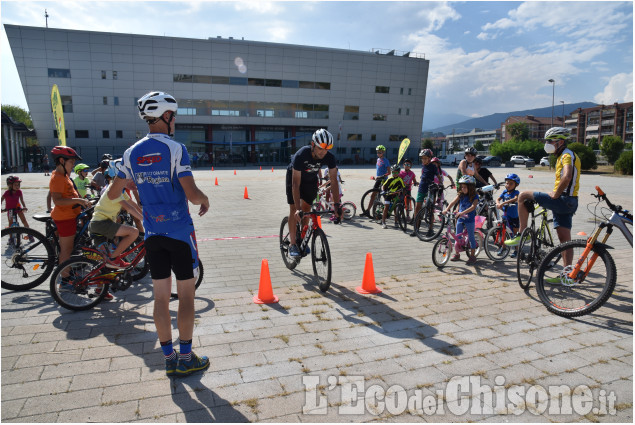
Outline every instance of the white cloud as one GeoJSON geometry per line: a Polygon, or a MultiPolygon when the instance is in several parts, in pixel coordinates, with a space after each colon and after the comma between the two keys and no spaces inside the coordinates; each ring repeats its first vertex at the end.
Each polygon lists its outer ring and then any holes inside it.
{"type": "Polygon", "coordinates": [[[422,8],[416,15],[423,20],[424,31],[435,31],[441,29],[446,21],[450,19],[455,21],[461,18],[461,15],[452,7],[446,3],[424,3],[422,8]]]}
{"type": "Polygon", "coordinates": [[[236,11],[240,12],[245,11],[255,12],[263,14],[271,15],[275,15],[283,12],[284,8],[282,6],[280,2],[262,1],[259,0],[255,1],[244,0],[242,1],[238,1],[234,3],[234,7],[236,11]]]}
{"type": "Polygon", "coordinates": [[[622,73],[617,74],[610,78],[603,91],[599,93],[594,97],[594,102],[607,105],[617,102],[619,103],[626,102],[633,102],[633,73],[631,72],[630,74],[622,73]]]}

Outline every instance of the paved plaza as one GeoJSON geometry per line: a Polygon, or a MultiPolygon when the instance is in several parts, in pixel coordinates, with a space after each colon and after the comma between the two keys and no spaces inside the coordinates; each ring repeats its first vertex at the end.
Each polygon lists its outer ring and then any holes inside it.
{"type": "MultiPolygon", "coordinates": [[[[54,304],[47,282],[25,293],[2,290],[1,419],[8,422],[358,422],[367,421],[398,422],[589,422],[633,422],[633,250],[617,230],[608,241],[618,270],[617,286],[609,301],[592,315],[566,320],[548,312],[538,298],[533,284],[527,294],[518,286],[514,259],[494,264],[482,252],[475,266],[467,266],[464,259],[439,270],[431,262],[432,243],[420,242],[389,225],[387,229],[359,215],[361,195],[373,185],[374,167],[341,169],[345,198],[358,204],[358,217],[339,226],[323,220],[333,260],[333,282],[327,294],[320,293],[313,281],[310,259],[306,258],[291,272],[281,260],[278,239],[280,223],[287,211],[283,167],[256,169],[195,169],[196,183],[210,197],[211,211],[203,217],[194,214],[199,208],[191,205],[205,275],[196,297],[197,311],[193,350],[211,358],[211,368],[203,374],[168,380],[152,317],[152,296],[149,276],[88,312],[70,312],[54,304]],[[251,302],[258,289],[262,260],[267,258],[277,304],[258,305],[251,302]],[[384,291],[378,295],[359,295],[354,289],[361,284],[367,252],[371,252],[377,285],[384,291]],[[249,199],[242,198],[247,187],[249,199]]],[[[612,202],[633,210],[633,178],[584,174],[581,178],[579,207],[572,232],[591,234],[595,226],[591,194],[599,184],[612,202]]],[[[29,216],[44,211],[49,178],[40,174],[20,174],[29,216]]],[[[522,180],[520,189],[553,190],[553,172],[515,168],[522,180]]],[[[500,182],[511,169],[497,168],[493,174],[500,182]]],[[[42,229],[41,223],[30,220],[31,227],[42,229]]],[[[177,301],[171,303],[175,318],[177,301]]]]}

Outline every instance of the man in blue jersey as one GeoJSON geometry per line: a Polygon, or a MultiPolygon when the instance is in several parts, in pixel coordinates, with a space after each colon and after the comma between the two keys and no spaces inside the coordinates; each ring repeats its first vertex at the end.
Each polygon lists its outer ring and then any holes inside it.
{"type": "Polygon", "coordinates": [[[194,306],[195,284],[199,260],[193,223],[188,208],[188,201],[200,206],[199,215],[204,215],[209,210],[209,199],[196,185],[191,170],[189,156],[185,146],[172,139],[175,127],[175,119],[178,106],[176,101],[171,95],[161,92],[149,92],[138,100],[139,115],[149,126],[149,134],[124,152],[122,167],[107,194],[111,200],[120,195],[127,181],[134,180],[138,190],[143,209],[143,224],[145,228],[146,259],[149,263],[154,295],[154,320],[162,350],[166,360],[166,374],[183,376],[209,368],[209,360],[206,356],[198,357],[191,351],[195,311],[194,306]],[[169,305],[172,285],[171,272],[175,273],[179,303],[177,318],[180,342],[180,355],[172,347],[172,329],[169,305]]]}
{"type": "MultiPolygon", "coordinates": [[[[386,149],[383,145],[378,145],[376,148],[377,157],[376,168],[376,175],[371,178],[375,180],[374,189],[380,189],[390,173],[391,168],[389,160],[385,157],[386,149]]],[[[364,213],[367,217],[372,218],[371,210],[376,198],[379,190],[372,193],[369,202],[369,210],[364,213]]]]}

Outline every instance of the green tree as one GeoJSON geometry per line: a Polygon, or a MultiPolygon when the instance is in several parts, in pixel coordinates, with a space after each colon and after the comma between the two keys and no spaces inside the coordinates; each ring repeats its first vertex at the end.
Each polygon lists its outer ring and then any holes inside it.
{"type": "Polygon", "coordinates": [[[600,148],[596,137],[592,137],[589,141],[588,146],[593,150],[600,150],[600,148]]]}
{"type": "Polygon", "coordinates": [[[615,163],[615,169],[622,174],[633,175],[633,150],[627,150],[623,152],[615,163]]]}
{"type": "Polygon", "coordinates": [[[509,132],[513,140],[514,139],[520,141],[529,139],[529,128],[527,124],[523,122],[518,122],[512,124],[508,126],[509,132]]]}
{"type": "Polygon", "coordinates": [[[433,150],[434,146],[434,144],[432,140],[427,138],[421,142],[421,148],[424,149],[429,149],[433,150]]]}
{"type": "Polygon", "coordinates": [[[597,158],[594,152],[590,147],[580,143],[575,142],[568,145],[567,147],[580,157],[581,164],[582,170],[588,170],[597,168],[597,158]]]}
{"type": "Polygon", "coordinates": [[[609,163],[614,164],[617,160],[624,149],[624,144],[620,136],[606,136],[602,138],[601,149],[602,153],[606,156],[609,163]]]}
{"type": "Polygon", "coordinates": [[[484,151],[485,149],[484,145],[483,144],[480,140],[478,140],[474,143],[474,147],[478,150],[476,151],[484,151]]]}
{"type": "Polygon", "coordinates": [[[10,105],[2,105],[1,110],[5,113],[16,122],[24,123],[28,129],[33,129],[33,125],[30,113],[22,108],[18,106],[10,105]]]}

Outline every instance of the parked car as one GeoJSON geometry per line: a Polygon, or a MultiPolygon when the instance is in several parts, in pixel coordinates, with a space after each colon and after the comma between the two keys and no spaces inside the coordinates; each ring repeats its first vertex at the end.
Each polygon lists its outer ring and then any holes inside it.
{"type": "Polygon", "coordinates": [[[464,154],[450,154],[446,155],[443,155],[439,157],[439,159],[442,165],[457,165],[464,158],[464,154]]]}
{"type": "Polygon", "coordinates": [[[482,165],[484,166],[497,167],[501,166],[502,162],[502,158],[495,156],[486,156],[482,161],[482,165]]]}
{"type": "Polygon", "coordinates": [[[539,164],[542,166],[549,166],[549,157],[547,156],[543,157],[542,157],[539,164]]]}
{"type": "Polygon", "coordinates": [[[516,164],[525,164],[525,162],[532,161],[529,157],[522,155],[516,155],[511,157],[511,161],[515,163],[516,164]]]}

